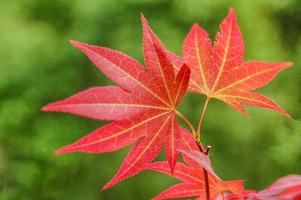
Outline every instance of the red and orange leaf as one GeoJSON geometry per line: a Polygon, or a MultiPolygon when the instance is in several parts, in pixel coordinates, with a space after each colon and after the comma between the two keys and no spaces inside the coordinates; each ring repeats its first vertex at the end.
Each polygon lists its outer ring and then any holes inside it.
{"type": "Polygon", "coordinates": [[[95,87],[74,95],[64,100],[47,105],[42,109],[46,111],[65,112],[95,119],[104,120],[116,120],[82,138],[76,142],[60,149],[55,153],[59,154],[75,152],[100,153],[114,151],[134,143],[139,139],[121,165],[120,169],[112,180],[104,186],[104,189],[109,187],[126,178],[134,175],[138,173],[144,168],[147,163],[152,162],[162,149],[163,143],[171,172],[174,170],[179,154],[177,150],[181,145],[181,136],[176,116],[176,109],[183,97],[189,84],[190,70],[184,63],[176,76],[173,70],[173,66],[168,54],[163,45],[152,31],[149,26],[145,18],[142,16],[143,31],[144,54],[147,69],[134,59],[117,51],[74,41],[70,41],[72,45],[80,49],[105,75],[118,84],[118,86],[95,87]]]}
{"type": "MultiPolygon", "coordinates": [[[[193,152],[188,155],[191,159],[195,161],[192,166],[181,163],[177,163],[174,170],[172,175],[170,171],[168,162],[158,162],[147,164],[144,169],[155,171],[172,176],[184,182],[184,183],[178,185],[189,185],[189,187],[180,187],[176,185],[166,190],[154,198],[155,199],[183,198],[193,197],[197,197],[197,199],[205,199],[206,196],[205,191],[205,181],[203,173],[203,169],[206,169],[208,171],[210,196],[210,200],[215,200],[221,193],[226,192],[239,193],[244,192],[243,185],[243,181],[222,181],[215,173],[211,167],[210,161],[209,161],[198,154],[196,154],[193,152]],[[178,189],[178,192],[175,190],[178,189]]],[[[184,155],[188,154],[184,151],[184,155]]]]}
{"type": "Polygon", "coordinates": [[[169,57],[171,58],[175,69],[178,70],[184,61],[191,69],[191,75],[189,87],[189,91],[205,95],[209,98],[216,98],[221,100],[231,107],[244,114],[248,115],[243,106],[249,105],[266,108],[274,110],[288,117],[287,112],[275,103],[267,98],[256,94],[254,90],[262,87],[269,83],[281,71],[291,66],[292,62],[285,62],[273,63],[257,61],[253,61],[243,62],[243,58],[245,49],[242,35],[238,26],[234,10],[231,9],[228,15],[220,26],[220,32],[216,35],[215,42],[212,46],[207,32],[197,25],[193,25],[184,42],[183,47],[183,60],[176,56],[170,53],[169,57]]]}

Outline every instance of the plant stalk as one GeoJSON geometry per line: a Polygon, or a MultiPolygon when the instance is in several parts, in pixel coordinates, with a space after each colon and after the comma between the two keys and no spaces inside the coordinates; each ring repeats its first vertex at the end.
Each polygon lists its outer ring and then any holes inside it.
{"type": "MultiPolygon", "coordinates": [[[[209,183],[208,172],[203,168],[204,177],[205,183],[206,195],[206,199],[209,200],[210,200],[210,192],[209,183]]],[[[212,147],[208,146],[207,147],[205,154],[208,156],[210,148],[212,147]]]]}
{"type": "MultiPolygon", "coordinates": [[[[203,172],[205,184],[206,200],[210,200],[210,195],[209,180],[208,173],[203,167],[203,172]]],[[[211,148],[211,146],[207,146],[206,150],[204,152],[200,144],[198,144],[198,146],[201,152],[208,156],[209,152],[211,148]]]]}
{"type": "Polygon", "coordinates": [[[201,141],[201,137],[200,139],[201,135],[200,131],[203,121],[208,105],[209,101],[210,101],[210,97],[207,96],[206,99],[202,112],[198,126],[197,131],[197,139],[196,137],[197,143],[200,143],[201,141]]]}
{"type": "MultiPolygon", "coordinates": [[[[199,150],[203,153],[208,156],[211,146],[207,146],[206,150],[203,149],[201,145],[201,141],[200,136],[201,136],[200,131],[203,121],[208,105],[209,101],[210,101],[210,97],[206,97],[206,99],[198,125],[197,132],[196,132],[194,128],[188,119],[182,114],[178,111],[176,111],[176,114],[180,117],[187,123],[190,128],[198,146],[199,150]]],[[[206,200],[210,200],[210,195],[209,178],[208,173],[203,167],[203,174],[205,183],[206,199],[206,200]]]]}
{"type": "Polygon", "coordinates": [[[194,138],[196,139],[197,135],[195,130],[193,126],[187,118],[181,113],[177,110],[176,109],[176,114],[184,120],[190,128],[192,132],[194,138]]]}

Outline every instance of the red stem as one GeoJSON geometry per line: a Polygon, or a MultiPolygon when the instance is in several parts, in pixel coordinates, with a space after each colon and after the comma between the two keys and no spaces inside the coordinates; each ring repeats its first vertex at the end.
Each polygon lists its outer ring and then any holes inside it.
{"type": "MultiPolygon", "coordinates": [[[[206,198],[206,200],[210,200],[210,195],[209,180],[208,173],[203,167],[203,172],[205,184],[206,198]]],[[[202,145],[198,144],[199,150],[206,155],[208,155],[211,148],[211,146],[207,146],[206,150],[204,151],[201,146],[202,145]]]]}
{"type": "MultiPolygon", "coordinates": [[[[197,144],[200,151],[206,155],[208,155],[210,150],[211,146],[207,146],[206,150],[205,148],[204,150],[201,145],[200,134],[201,136],[200,131],[202,124],[207,108],[210,98],[211,97],[207,97],[203,108],[201,116],[199,122],[197,130],[197,133],[195,130],[192,125],[187,118],[178,111],[176,111],[176,114],[179,116],[188,124],[192,131],[192,133],[195,139],[197,144]]],[[[210,195],[209,180],[208,173],[203,167],[203,174],[205,183],[206,199],[206,200],[210,200],[210,195]]]]}

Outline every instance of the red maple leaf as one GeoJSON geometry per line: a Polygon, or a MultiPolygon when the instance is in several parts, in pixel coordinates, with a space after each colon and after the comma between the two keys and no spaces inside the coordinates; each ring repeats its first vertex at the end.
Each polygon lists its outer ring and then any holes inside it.
{"type": "MultiPolygon", "coordinates": [[[[170,173],[169,167],[167,162],[157,162],[148,164],[145,168],[151,170],[160,172],[174,177],[184,182],[173,186],[164,191],[154,198],[154,200],[166,199],[195,197],[199,200],[203,200],[206,199],[205,180],[203,170],[204,168],[209,174],[208,179],[210,196],[210,200],[214,200],[218,198],[220,194],[225,192],[229,192],[234,194],[244,192],[243,181],[222,181],[216,174],[213,170],[208,156],[203,153],[199,151],[194,151],[180,150],[184,156],[185,161],[188,165],[181,163],[177,163],[173,174],[170,173]],[[192,159],[187,163],[187,158],[192,159]]],[[[196,149],[196,147],[192,146],[188,149],[196,149]]],[[[185,147],[184,143],[182,147],[185,147]]],[[[188,147],[188,145],[185,146],[188,147]]]]}
{"type": "Polygon", "coordinates": [[[239,199],[252,200],[300,200],[301,198],[301,176],[299,175],[288,175],[286,176],[281,178],[276,181],[265,189],[258,192],[249,190],[241,190],[240,193],[232,194],[228,194],[224,195],[224,197],[219,196],[217,200],[235,200],[239,199]]]}
{"type": "Polygon", "coordinates": [[[177,163],[173,174],[170,173],[169,167],[167,162],[157,162],[146,165],[145,169],[156,171],[175,177],[183,182],[169,188],[154,198],[154,200],[180,198],[187,198],[194,197],[200,200],[206,199],[205,180],[204,175],[202,170],[204,169],[208,172],[209,184],[210,200],[236,200],[240,199],[249,200],[301,200],[301,175],[289,175],[279,179],[265,189],[260,191],[248,190],[244,188],[244,181],[239,180],[229,181],[222,181],[216,174],[212,168],[209,157],[203,153],[197,150],[198,148],[195,143],[189,142],[190,140],[189,134],[185,129],[181,129],[182,137],[187,139],[182,141],[182,146],[180,146],[186,150],[179,150],[182,154],[187,165],[183,163],[177,163]]]}
{"type": "Polygon", "coordinates": [[[296,200],[301,199],[301,176],[299,175],[287,175],[287,176],[280,178],[273,183],[273,184],[269,186],[265,189],[261,191],[259,191],[257,195],[258,195],[260,199],[283,199],[296,200]]]}
{"type": "Polygon", "coordinates": [[[253,91],[262,87],[271,81],[275,77],[277,73],[293,64],[290,62],[282,62],[274,63],[258,61],[251,61],[243,62],[243,58],[245,49],[243,39],[239,28],[237,22],[234,10],[231,9],[228,15],[220,26],[220,31],[216,36],[213,46],[209,37],[208,33],[197,24],[193,25],[184,42],[183,47],[183,60],[171,53],[169,57],[173,58],[173,62],[175,69],[179,69],[184,61],[191,69],[191,75],[188,90],[192,92],[207,95],[207,100],[214,98],[221,100],[231,107],[247,116],[244,105],[249,105],[271,109],[279,112],[288,117],[290,116],[287,112],[274,102],[266,97],[253,91]]]}
{"type": "Polygon", "coordinates": [[[91,88],[61,101],[49,104],[42,109],[45,111],[50,111],[65,112],[95,119],[102,120],[115,120],[73,143],[60,149],[55,153],[60,154],[72,152],[79,152],[98,153],[109,152],[117,150],[138,141],[124,160],[119,170],[113,179],[102,188],[105,189],[128,177],[136,174],[142,170],[145,164],[152,162],[162,149],[162,145],[164,144],[165,153],[169,164],[169,168],[173,171],[179,154],[176,149],[180,146],[179,142],[181,136],[176,116],[176,109],[184,95],[188,86],[190,70],[186,65],[183,65],[177,75],[174,74],[173,67],[162,44],[149,27],[146,20],[142,15],[144,56],[147,70],[139,63],[135,60],[119,52],[107,48],[95,46],[73,41],[70,41],[72,45],[80,49],[105,75],[118,84],[118,86],[97,87],[91,88]]]}

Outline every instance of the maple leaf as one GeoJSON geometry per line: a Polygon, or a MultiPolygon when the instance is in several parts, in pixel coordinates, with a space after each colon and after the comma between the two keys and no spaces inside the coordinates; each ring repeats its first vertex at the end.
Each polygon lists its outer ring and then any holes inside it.
{"type": "Polygon", "coordinates": [[[258,191],[250,190],[244,190],[243,188],[238,192],[234,194],[226,194],[222,197],[220,196],[216,199],[219,200],[221,199],[226,200],[235,200],[239,199],[252,200],[300,200],[301,198],[301,176],[299,175],[288,175],[286,176],[281,178],[276,181],[265,189],[257,192],[258,191]]]}
{"type": "Polygon", "coordinates": [[[163,144],[171,172],[173,171],[179,154],[176,149],[180,146],[179,141],[181,136],[176,116],[176,109],[184,95],[188,86],[190,73],[190,69],[184,64],[175,76],[172,64],[163,45],[152,31],[144,17],[142,15],[144,56],[147,70],[139,63],[135,60],[117,51],[102,47],[94,46],[74,41],[71,41],[71,44],[81,50],[105,75],[118,84],[118,86],[94,87],[70,97],[64,100],[49,104],[42,109],[45,111],[65,112],[95,119],[102,120],[114,120],[114,121],[98,129],[74,143],[64,147],[55,152],[58,154],[77,152],[99,153],[115,151],[138,141],[131,150],[123,162],[119,170],[112,180],[102,188],[105,189],[130,176],[133,176],[141,171],[146,163],[152,162],[161,150],[163,144]]]}
{"type": "MultiPolygon", "coordinates": [[[[220,196],[218,195],[224,192],[239,193],[244,192],[243,185],[243,181],[222,181],[216,174],[213,170],[208,156],[198,150],[197,144],[190,143],[184,140],[181,147],[185,148],[185,150],[180,150],[185,160],[186,164],[182,163],[177,163],[173,174],[170,173],[169,167],[168,163],[164,161],[160,162],[156,162],[146,165],[145,169],[155,171],[163,173],[174,177],[184,182],[173,186],[167,189],[154,198],[154,200],[166,199],[179,198],[184,198],[195,197],[200,200],[206,199],[205,180],[203,170],[204,169],[209,173],[208,177],[210,196],[210,200],[214,200],[220,196]]],[[[187,134],[185,129],[181,129],[182,136],[187,134]]]]}
{"type": "Polygon", "coordinates": [[[262,87],[271,81],[282,70],[291,66],[292,62],[280,62],[274,63],[258,61],[251,61],[243,62],[243,58],[245,49],[243,39],[239,28],[237,22],[234,10],[230,9],[229,14],[220,25],[220,31],[216,36],[214,44],[212,45],[208,33],[197,24],[193,25],[184,42],[183,47],[183,60],[174,54],[170,53],[175,68],[177,71],[184,61],[191,68],[191,75],[188,90],[192,92],[207,95],[207,100],[214,98],[221,100],[226,104],[245,115],[249,115],[243,106],[247,105],[261,107],[277,111],[290,118],[288,113],[273,101],[266,97],[253,91],[262,87]]]}
{"type": "Polygon", "coordinates": [[[258,196],[262,199],[285,199],[296,200],[301,199],[301,176],[299,175],[287,175],[287,176],[280,178],[273,183],[273,184],[269,186],[265,189],[259,192],[258,191],[258,196]]]}
{"type": "Polygon", "coordinates": [[[272,185],[268,186],[265,190],[260,191],[260,194],[263,195],[272,197],[275,196],[285,199],[285,198],[290,199],[296,200],[301,199],[301,176],[299,175],[292,174],[281,178],[275,181],[272,185]]]}

